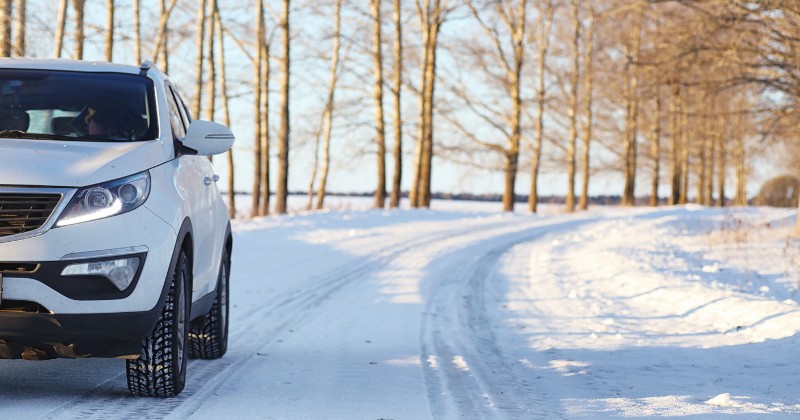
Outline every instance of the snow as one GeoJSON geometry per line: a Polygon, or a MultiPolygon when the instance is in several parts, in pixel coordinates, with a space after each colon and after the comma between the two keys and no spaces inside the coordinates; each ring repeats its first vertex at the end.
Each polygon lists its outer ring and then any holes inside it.
{"type": "MultiPolygon", "coordinates": [[[[667,416],[729,417],[800,416],[798,378],[800,245],[792,235],[797,211],[762,208],[711,209],[695,206],[626,209],[598,208],[575,214],[561,214],[557,206],[546,206],[542,215],[497,213],[497,204],[434,202],[434,210],[367,210],[372,200],[335,198],[340,210],[235,221],[231,301],[231,340],[226,357],[216,361],[190,361],[186,390],[176,398],[161,400],[128,397],[122,360],[0,361],[0,413],[8,417],[109,418],[368,418],[589,418],[667,416]]],[[[302,208],[304,200],[294,198],[294,209],[302,208]]]]}

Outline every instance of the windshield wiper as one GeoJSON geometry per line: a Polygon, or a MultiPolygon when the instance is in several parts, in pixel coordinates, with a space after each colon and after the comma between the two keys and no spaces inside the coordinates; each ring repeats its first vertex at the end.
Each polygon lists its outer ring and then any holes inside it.
{"type": "Polygon", "coordinates": [[[66,137],[51,134],[39,133],[30,133],[25,131],[19,130],[0,130],[0,138],[17,138],[24,139],[47,140],[62,140],[66,137]]]}

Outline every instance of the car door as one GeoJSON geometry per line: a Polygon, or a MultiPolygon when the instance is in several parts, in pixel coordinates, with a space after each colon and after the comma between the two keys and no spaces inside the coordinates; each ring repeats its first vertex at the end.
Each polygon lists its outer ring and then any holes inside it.
{"type": "MultiPolygon", "coordinates": [[[[214,209],[212,197],[216,188],[214,180],[213,168],[207,158],[200,156],[184,155],[179,157],[178,168],[175,174],[175,184],[186,203],[189,210],[189,216],[192,221],[194,254],[193,263],[193,301],[213,290],[216,278],[215,270],[219,262],[214,249],[215,237],[214,233],[215,225],[214,209]]],[[[186,137],[189,123],[189,119],[181,104],[180,99],[171,83],[167,83],[166,90],[173,130],[178,141],[186,137]]]]}

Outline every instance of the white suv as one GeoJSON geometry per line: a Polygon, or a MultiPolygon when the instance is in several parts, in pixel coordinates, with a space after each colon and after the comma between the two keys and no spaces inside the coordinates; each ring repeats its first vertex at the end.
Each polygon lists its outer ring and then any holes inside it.
{"type": "Polygon", "coordinates": [[[227,152],[235,138],[227,126],[192,119],[181,97],[168,77],[146,62],[140,67],[66,60],[0,59],[0,358],[39,360],[56,358],[117,357],[127,359],[128,388],[132,394],[143,396],[175,396],[185,385],[186,358],[219,359],[226,351],[228,326],[228,278],[232,241],[228,213],[215,183],[218,179],[207,156],[227,152]]]}

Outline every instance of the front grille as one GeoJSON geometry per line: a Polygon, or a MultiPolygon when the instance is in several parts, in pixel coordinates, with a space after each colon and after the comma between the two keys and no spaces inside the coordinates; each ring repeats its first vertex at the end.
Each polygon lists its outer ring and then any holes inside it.
{"type": "Polygon", "coordinates": [[[37,194],[15,193],[0,193],[0,237],[10,236],[32,231],[41,227],[48,219],[61,198],[61,194],[37,194]]]}

